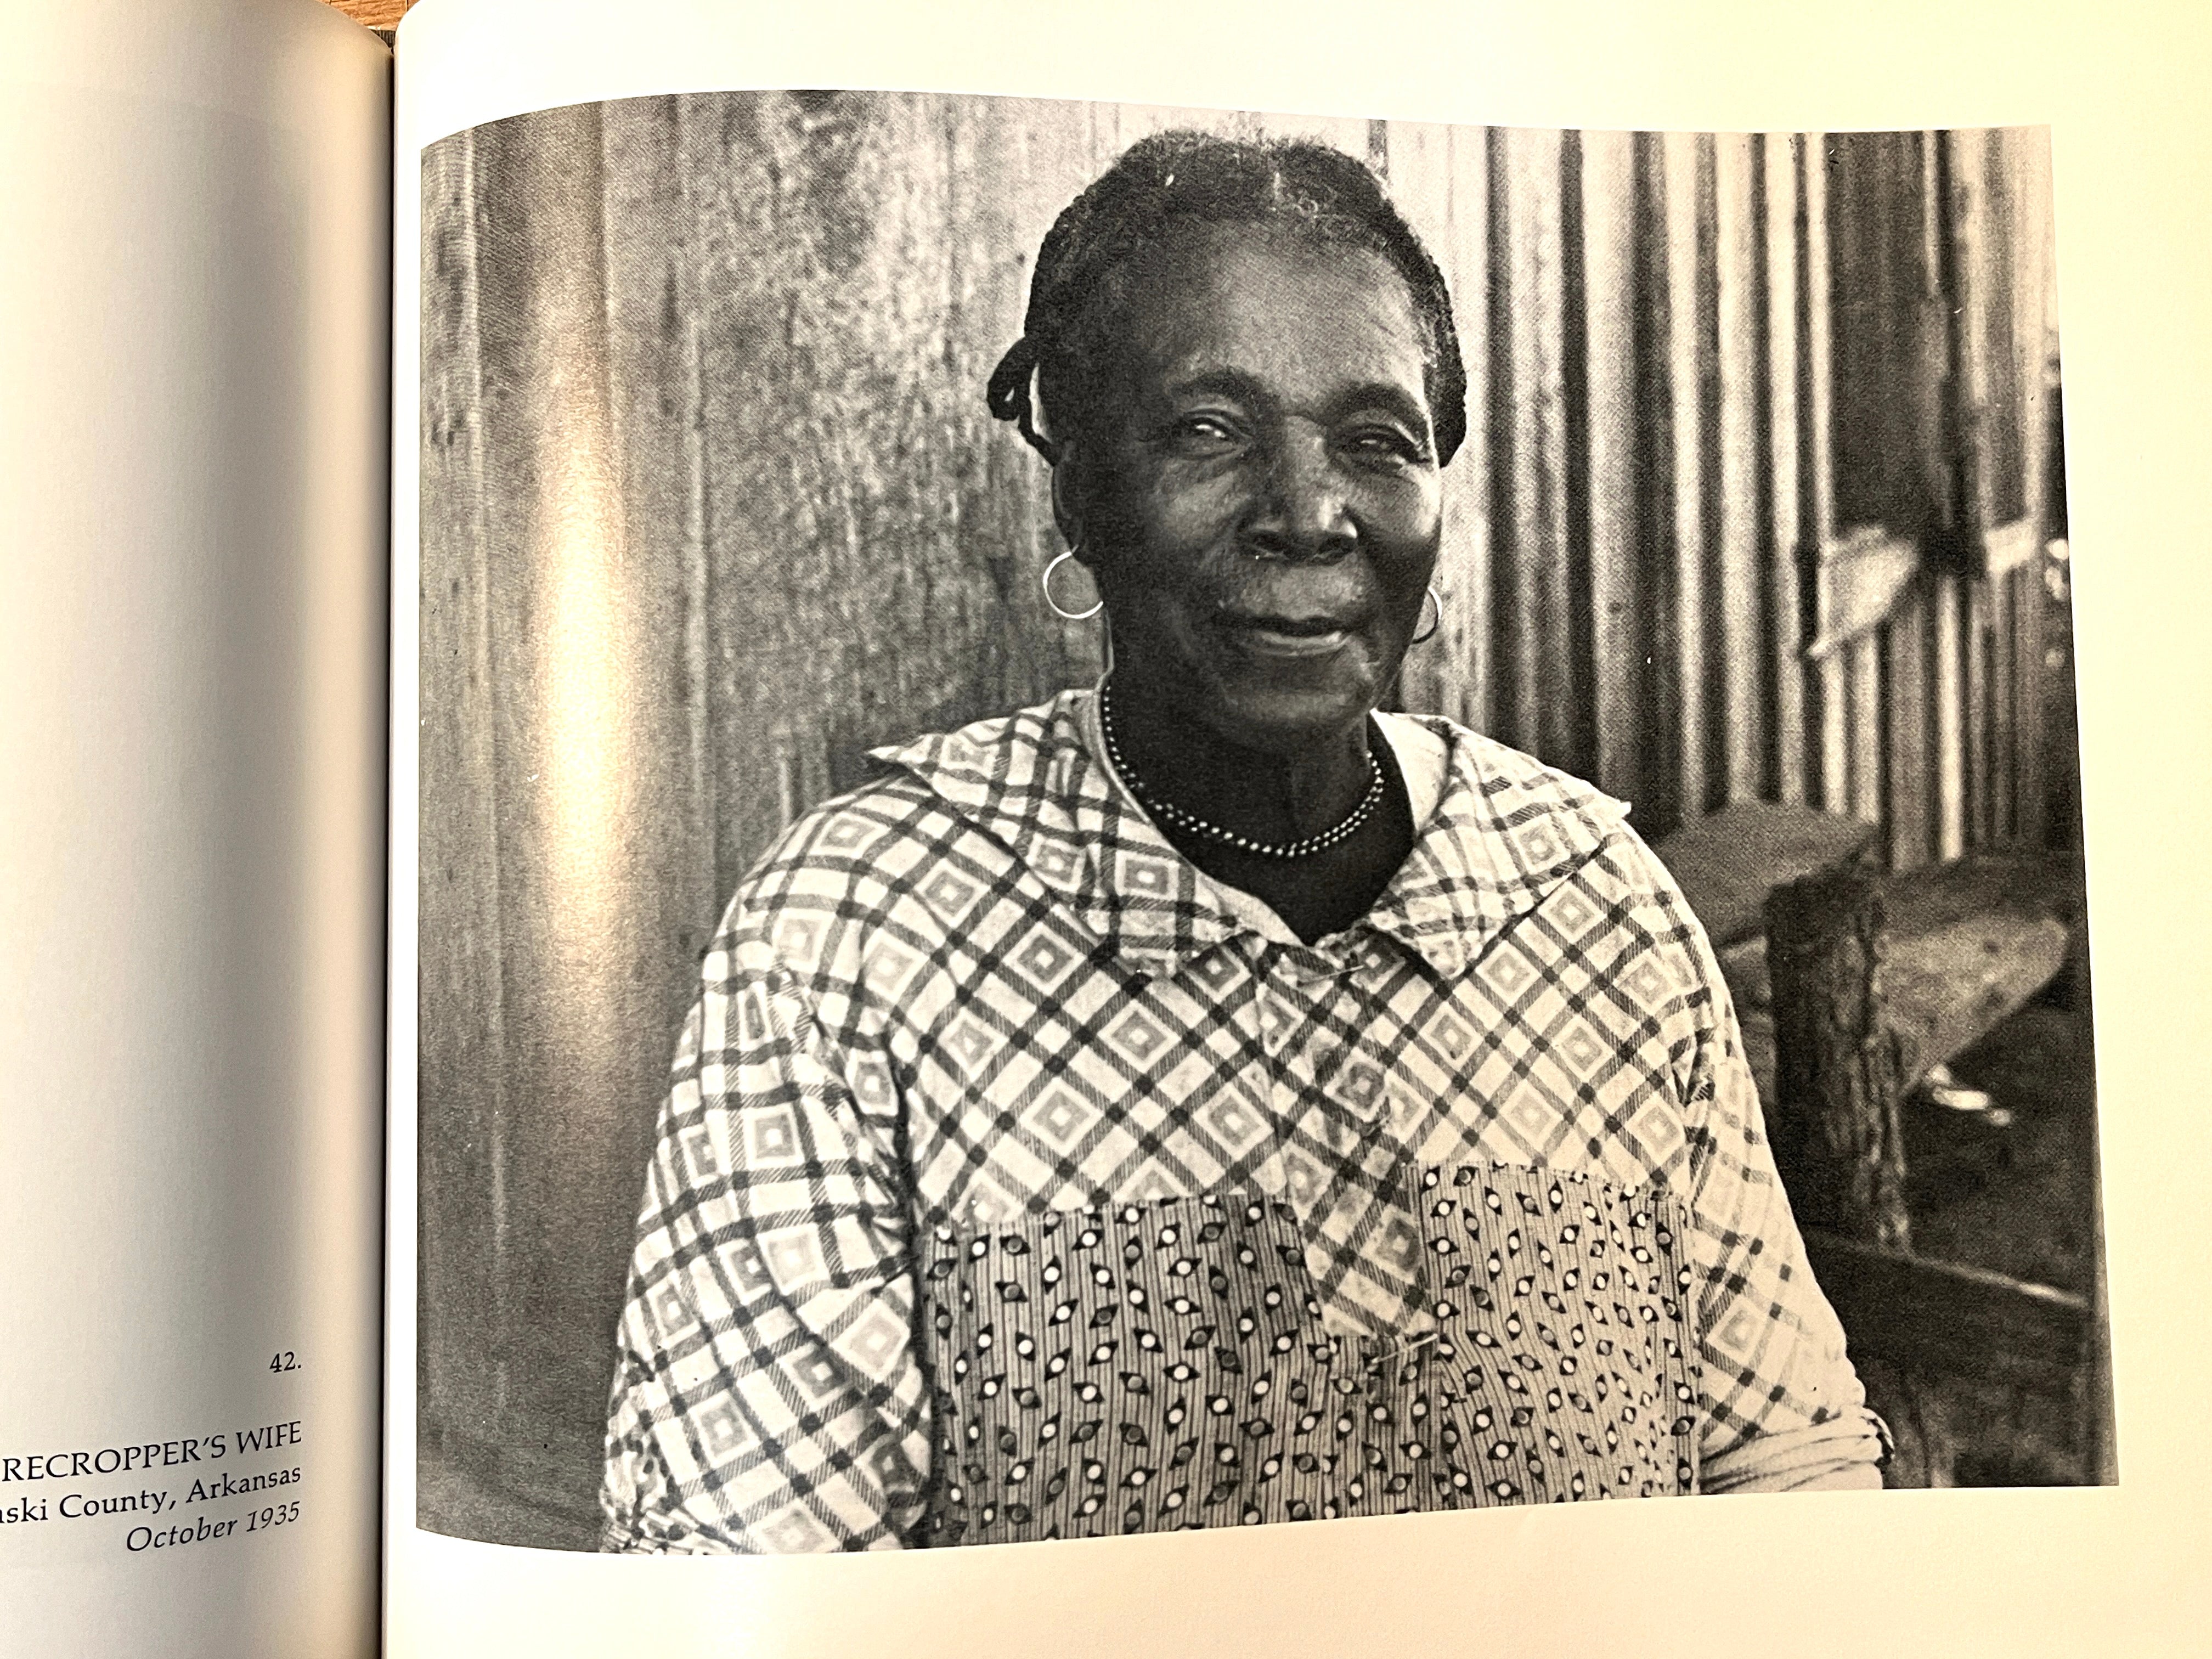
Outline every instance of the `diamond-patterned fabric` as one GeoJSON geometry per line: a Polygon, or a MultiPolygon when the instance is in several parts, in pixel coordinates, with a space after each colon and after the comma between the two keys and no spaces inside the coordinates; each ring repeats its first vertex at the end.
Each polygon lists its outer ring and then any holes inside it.
{"type": "MultiPolygon", "coordinates": [[[[1812,1280],[1770,1159],[1727,994],[1704,934],[1615,802],[1448,721],[1424,721],[1448,752],[1441,797],[1402,869],[1360,924],[1310,946],[1261,927],[1164,840],[1084,738],[1091,694],[1078,693],[884,754],[888,775],[797,823],[741,888],[702,966],[702,993],[684,1030],[647,1187],[619,1346],[604,1498],[611,1548],[769,1551],[883,1547],[939,1540],[962,1457],[940,1429],[971,1419],[984,1378],[916,1283],[946,1241],[981,1258],[1053,1216],[1231,1198],[1275,1206],[1295,1246],[1296,1340],[1376,1364],[1473,1340],[1439,1310],[1441,1257],[1419,1182],[1449,1168],[1546,1172],[1598,1183],[1649,1211],[1676,1206],[1687,1286],[1668,1316],[1698,1395],[1679,1485],[1722,1490],[1880,1455],[1838,1326],[1812,1280]]],[[[1297,1416],[1285,1391],[1238,1405],[1287,1431],[1297,1416]]],[[[1205,1522],[1188,1508],[1148,1511],[1147,1526],[1205,1522]]]]}

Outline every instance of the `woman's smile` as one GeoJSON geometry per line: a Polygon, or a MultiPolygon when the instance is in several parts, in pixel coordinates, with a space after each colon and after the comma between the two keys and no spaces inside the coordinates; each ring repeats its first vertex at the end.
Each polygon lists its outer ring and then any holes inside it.
{"type": "Polygon", "coordinates": [[[1216,613],[1213,624],[1232,647],[1262,656],[1301,659],[1326,657],[1346,648],[1369,618],[1360,613],[1308,610],[1271,610],[1224,606],[1216,613]]]}
{"type": "Polygon", "coordinates": [[[1259,655],[1290,658],[1314,658],[1331,655],[1342,649],[1351,640],[1350,629],[1340,625],[1285,618],[1245,618],[1227,617],[1218,624],[1236,647],[1259,655]]]}

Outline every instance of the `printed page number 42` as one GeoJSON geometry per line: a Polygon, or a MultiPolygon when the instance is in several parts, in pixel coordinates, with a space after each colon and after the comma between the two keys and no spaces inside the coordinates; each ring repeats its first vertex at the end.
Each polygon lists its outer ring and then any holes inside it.
{"type": "Polygon", "coordinates": [[[282,1351],[274,1355],[269,1364],[268,1369],[273,1373],[283,1373],[295,1371],[301,1368],[295,1353],[292,1351],[282,1351]]]}

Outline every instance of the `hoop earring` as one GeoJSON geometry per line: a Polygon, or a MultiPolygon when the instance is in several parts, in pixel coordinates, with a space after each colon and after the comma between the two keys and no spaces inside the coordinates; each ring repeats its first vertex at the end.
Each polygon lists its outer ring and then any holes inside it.
{"type": "Polygon", "coordinates": [[[1061,563],[1076,556],[1077,549],[1072,546],[1053,559],[1043,570],[1041,578],[1041,586],[1048,606],[1058,616],[1071,622],[1086,620],[1095,616],[1104,608],[1103,599],[1097,600],[1087,610],[1078,611],[1069,611],[1060,605],[1054,595],[1052,583],[1054,574],[1061,563]]]}
{"type": "Polygon", "coordinates": [[[1426,590],[1425,599],[1435,605],[1436,621],[1425,631],[1418,631],[1412,636],[1410,643],[1416,644],[1423,642],[1432,637],[1440,630],[1443,618],[1443,607],[1441,595],[1434,586],[1431,584],[1426,590]]]}

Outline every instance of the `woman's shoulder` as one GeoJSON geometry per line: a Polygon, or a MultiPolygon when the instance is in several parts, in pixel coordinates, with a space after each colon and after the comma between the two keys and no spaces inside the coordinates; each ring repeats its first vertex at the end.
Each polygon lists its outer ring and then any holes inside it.
{"type": "Polygon", "coordinates": [[[1395,753],[1428,753],[1441,774],[1445,800],[1457,804],[1449,821],[1461,834],[1504,838],[1528,863],[1563,868],[1595,866],[1589,877],[1607,876],[1616,892],[1670,902],[1677,892],[1672,877],[1631,823],[1632,806],[1589,781],[1443,715],[1399,714],[1383,717],[1395,753]]]}
{"type": "Polygon", "coordinates": [[[1071,689],[1038,703],[868,751],[883,777],[915,779],[955,804],[1001,805],[1009,793],[1048,789],[1054,769],[1081,747],[1080,711],[1093,692],[1071,689]]]}
{"type": "Polygon", "coordinates": [[[966,863],[996,861],[992,851],[965,844],[979,836],[1002,844],[1055,793],[1053,775],[1079,740],[1073,722],[1081,692],[1066,692],[1042,703],[869,750],[870,776],[799,816],[770,844],[737,886],[729,918],[778,916],[798,906],[834,905],[847,913],[883,908],[946,865],[956,847],[966,863]]]}
{"type": "Polygon", "coordinates": [[[1473,787],[1499,812],[1519,820],[1532,817],[1563,816],[1586,819],[1597,825],[1625,823],[1632,807],[1583,779],[1446,716],[1430,714],[1396,713],[1380,716],[1396,753],[1431,756],[1449,779],[1473,787]]]}

